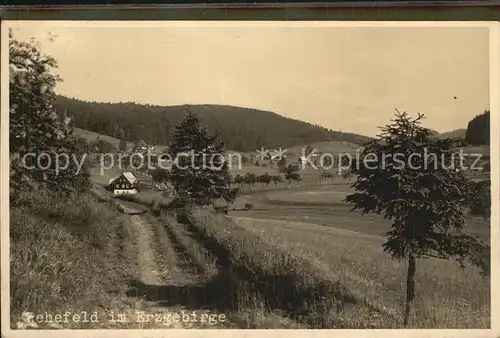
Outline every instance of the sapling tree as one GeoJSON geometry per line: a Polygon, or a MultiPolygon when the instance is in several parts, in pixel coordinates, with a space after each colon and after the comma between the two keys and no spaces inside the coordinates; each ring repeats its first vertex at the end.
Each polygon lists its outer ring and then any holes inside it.
{"type": "Polygon", "coordinates": [[[395,258],[407,261],[406,297],[403,320],[404,326],[408,325],[412,301],[415,297],[415,278],[418,259],[425,256],[432,256],[447,259],[453,259],[463,267],[468,263],[478,266],[483,274],[489,274],[489,245],[464,231],[470,212],[471,184],[461,166],[462,161],[457,153],[457,141],[450,139],[440,139],[432,137],[432,131],[421,126],[423,115],[419,114],[414,120],[405,113],[397,112],[394,119],[382,129],[382,133],[375,139],[366,144],[360,158],[351,169],[352,174],[358,177],[352,186],[356,191],[345,199],[354,206],[352,210],[361,209],[363,214],[370,213],[379,214],[392,221],[391,229],[385,234],[387,239],[383,246],[383,250],[395,258]]]}

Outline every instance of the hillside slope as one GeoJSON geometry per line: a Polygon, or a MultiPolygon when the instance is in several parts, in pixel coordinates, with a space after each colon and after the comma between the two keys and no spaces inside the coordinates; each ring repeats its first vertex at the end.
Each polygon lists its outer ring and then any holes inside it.
{"type": "Polygon", "coordinates": [[[240,151],[253,151],[263,146],[270,147],[288,147],[316,142],[333,141],[362,142],[370,138],[356,134],[333,131],[320,126],[285,117],[272,112],[240,107],[217,105],[186,105],[165,107],[132,103],[109,103],[89,102],[81,100],[58,96],[55,104],[59,113],[74,117],[76,127],[132,142],[139,140],[143,140],[150,144],[167,144],[171,133],[184,117],[188,110],[197,115],[202,123],[209,129],[210,133],[220,134],[221,138],[229,149],[240,151]]]}
{"type": "Polygon", "coordinates": [[[466,131],[466,129],[458,129],[443,133],[442,133],[438,136],[441,138],[456,138],[465,139],[466,131]]]}
{"type": "MultiPolygon", "coordinates": [[[[106,135],[79,128],[75,128],[74,132],[76,136],[82,137],[90,143],[95,142],[98,138],[105,141],[111,143],[116,149],[120,149],[119,148],[120,139],[110,136],[106,135]]],[[[157,153],[161,153],[165,149],[166,145],[154,145],[153,152],[157,153]]],[[[133,142],[127,142],[127,149],[133,149],[133,142]]]]}

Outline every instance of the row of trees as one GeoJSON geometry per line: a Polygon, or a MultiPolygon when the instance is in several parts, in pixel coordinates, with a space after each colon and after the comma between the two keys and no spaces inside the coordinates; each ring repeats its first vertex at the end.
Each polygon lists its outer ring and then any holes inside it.
{"type": "Polygon", "coordinates": [[[266,173],[262,175],[256,175],[253,173],[246,173],[245,175],[241,175],[237,174],[234,178],[233,182],[238,185],[241,190],[245,184],[250,188],[254,188],[253,187],[255,183],[260,183],[263,187],[267,187],[272,181],[276,185],[283,181],[283,177],[279,175],[270,175],[266,173]]]}

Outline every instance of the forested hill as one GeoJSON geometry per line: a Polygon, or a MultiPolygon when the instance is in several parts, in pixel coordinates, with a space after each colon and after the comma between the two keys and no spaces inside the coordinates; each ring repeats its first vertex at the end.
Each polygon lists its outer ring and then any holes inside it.
{"type": "Polygon", "coordinates": [[[211,134],[220,134],[228,149],[243,151],[253,151],[261,147],[287,147],[325,141],[346,141],[357,143],[369,140],[366,136],[329,130],[320,126],[285,117],[272,112],[246,108],[220,105],[196,105],[166,106],[142,105],[134,103],[111,103],[89,102],[76,99],[58,96],[56,100],[56,106],[58,113],[65,113],[74,118],[76,127],[132,142],[143,140],[150,144],[167,144],[173,130],[186,114],[186,109],[197,115],[202,123],[207,127],[211,134]]]}

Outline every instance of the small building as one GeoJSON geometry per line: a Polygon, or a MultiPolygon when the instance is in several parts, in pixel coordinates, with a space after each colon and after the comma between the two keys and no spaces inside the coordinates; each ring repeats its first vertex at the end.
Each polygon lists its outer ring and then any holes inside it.
{"type": "Polygon", "coordinates": [[[136,177],[130,172],[123,172],[122,174],[114,178],[110,179],[108,186],[109,190],[113,191],[114,195],[137,194],[137,189],[138,181],[136,177]]]}

